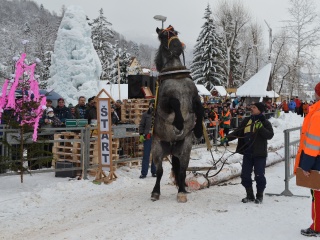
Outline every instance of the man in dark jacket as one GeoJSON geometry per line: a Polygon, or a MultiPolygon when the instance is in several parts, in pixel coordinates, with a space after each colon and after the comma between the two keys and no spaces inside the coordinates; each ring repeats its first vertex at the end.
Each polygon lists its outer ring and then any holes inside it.
{"type": "Polygon", "coordinates": [[[65,106],[65,102],[63,98],[59,98],[58,101],[58,105],[54,110],[54,115],[59,118],[59,119],[64,127],[65,125],[66,118],[67,119],[72,119],[72,117],[70,109],[65,106]]]}
{"type": "Polygon", "coordinates": [[[89,98],[89,104],[86,111],[85,115],[85,119],[88,119],[88,124],[92,124],[96,125],[97,123],[97,106],[96,108],[97,103],[94,95],[92,98],[89,98]]]}
{"type": "Polygon", "coordinates": [[[75,107],[75,117],[78,119],[83,119],[85,118],[86,108],[87,108],[85,103],[86,99],[84,96],[80,96],[78,100],[78,104],[75,107]]]}
{"type": "MultiPolygon", "coordinates": [[[[142,168],[140,178],[145,178],[148,172],[149,165],[150,161],[150,156],[152,141],[151,133],[152,127],[152,118],[153,114],[154,102],[152,99],[149,104],[149,107],[148,111],[144,112],[141,119],[139,126],[139,131],[140,137],[139,141],[144,144],[144,149],[142,163],[142,168]]],[[[151,173],[153,177],[156,177],[156,168],[154,163],[152,159],[151,169],[151,173]]]]}
{"type": "Polygon", "coordinates": [[[114,107],[115,105],[115,111],[119,119],[119,121],[120,123],[122,119],[121,118],[121,107],[122,103],[121,100],[118,100],[116,101],[114,107]]]}
{"type": "Polygon", "coordinates": [[[111,106],[111,119],[112,125],[117,125],[119,121],[119,119],[115,111],[115,106],[111,106]]]}
{"type": "Polygon", "coordinates": [[[267,140],[271,140],[274,135],[273,129],[271,124],[262,113],[265,111],[265,107],[263,103],[259,102],[251,105],[251,116],[244,119],[239,127],[233,132],[228,135],[225,140],[231,141],[238,138],[238,143],[236,152],[242,154],[243,158],[241,178],[241,184],[245,187],[247,196],[241,200],[244,203],[251,202],[262,203],[263,199],[263,193],[266,186],[265,170],[267,154],[267,140]],[[255,178],[257,190],[256,198],[254,197],[251,174],[253,169],[254,169],[255,178]]]}

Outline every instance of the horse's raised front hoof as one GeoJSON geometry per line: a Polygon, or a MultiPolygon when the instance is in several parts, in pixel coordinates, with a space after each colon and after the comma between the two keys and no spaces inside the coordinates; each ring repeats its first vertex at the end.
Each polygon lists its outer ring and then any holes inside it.
{"type": "Polygon", "coordinates": [[[155,201],[159,200],[160,196],[160,194],[158,193],[152,193],[151,196],[151,200],[153,201],[155,201]]]}
{"type": "Polygon", "coordinates": [[[179,192],[177,195],[177,200],[179,203],[183,203],[187,202],[187,194],[183,192],[179,192]]]}

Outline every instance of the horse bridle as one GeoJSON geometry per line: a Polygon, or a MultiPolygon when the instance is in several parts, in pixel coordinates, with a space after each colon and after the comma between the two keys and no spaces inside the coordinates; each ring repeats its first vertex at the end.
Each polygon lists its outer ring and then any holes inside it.
{"type": "MultiPolygon", "coordinates": [[[[164,29],[161,31],[161,35],[163,32],[167,32],[168,34],[168,42],[167,46],[164,46],[170,53],[171,56],[179,57],[170,50],[170,44],[172,40],[178,39],[180,42],[182,46],[183,49],[184,44],[185,43],[181,42],[177,35],[174,31],[171,30],[174,28],[170,27],[168,28],[164,29]],[[174,35],[170,37],[169,33],[171,33],[174,35]]],[[[184,50],[182,50],[183,60],[183,64],[185,67],[185,59],[184,50]]],[[[166,64],[165,62],[164,67],[166,64]]]]}

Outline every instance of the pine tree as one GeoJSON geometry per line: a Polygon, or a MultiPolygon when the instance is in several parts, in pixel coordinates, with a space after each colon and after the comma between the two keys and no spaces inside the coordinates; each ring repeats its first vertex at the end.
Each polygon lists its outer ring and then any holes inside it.
{"type": "Polygon", "coordinates": [[[192,77],[193,77],[195,83],[199,83],[204,84],[207,89],[211,89],[214,85],[225,85],[226,80],[225,77],[225,73],[222,64],[221,64],[224,60],[224,54],[222,44],[222,40],[216,31],[216,27],[213,22],[212,16],[212,12],[208,3],[204,16],[205,22],[200,33],[195,46],[193,60],[191,66],[192,77]]]}
{"type": "Polygon", "coordinates": [[[92,28],[92,39],[94,47],[100,59],[102,66],[101,80],[102,79],[108,79],[110,75],[109,71],[108,70],[112,61],[113,52],[112,49],[112,45],[110,40],[115,36],[113,32],[109,27],[113,24],[109,23],[103,13],[103,9],[101,8],[99,12],[99,16],[90,24],[92,28]]]}
{"type": "Polygon", "coordinates": [[[231,50],[230,55],[230,70],[229,83],[230,87],[236,87],[240,85],[241,75],[241,66],[240,59],[241,57],[239,52],[239,48],[236,48],[235,44],[234,46],[231,50]]]}
{"type": "Polygon", "coordinates": [[[139,53],[139,45],[136,43],[134,43],[132,47],[133,56],[137,58],[139,61],[139,56],[140,58],[139,53]]]}
{"type": "Polygon", "coordinates": [[[48,51],[44,53],[43,58],[42,64],[40,65],[41,71],[40,70],[40,75],[39,80],[40,78],[40,82],[39,84],[41,89],[46,89],[47,87],[47,81],[50,77],[50,71],[49,69],[51,65],[51,58],[52,52],[50,51],[48,51]]]}
{"type": "Polygon", "coordinates": [[[127,53],[127,49],[124,46],[124,49],[120,48],[118,43],[116,40],[116,43],[113,48],[114,48],[113,61],[110,71],[111,75],[110,77],[111,81],[109,82],[114,83],[118,83],[118,77],[119,79],[118,72],[118,66],[119,64],[120,74],[120,83],[127,83],[128,79],[127,81],[128,70],[130,61],[130,55],[131,54],[127,53]]]}

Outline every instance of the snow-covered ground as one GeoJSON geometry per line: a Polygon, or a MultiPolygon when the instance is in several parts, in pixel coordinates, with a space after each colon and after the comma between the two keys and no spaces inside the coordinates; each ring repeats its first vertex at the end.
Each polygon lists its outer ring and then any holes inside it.
{"type": "MultiPolygon", "coordinates": [[[[136,168],[122,167],[116,171],[118,178],[113,183],[106,185],[98,185],[86,180],[72,180],[61,178],[55,178],[53,173],[26,175],[22,185],[18,176],[0,177],[0,239],[131,239],[221,239],[266,240],[306,239],[300,233],[300,229],[309,227],[311,221],[310,216],[311,198],[301,197],[265,196],[263,204],[257,205],[253,203],[244,204],[240,201],[246,194],[240,183],[240,177],[197,191],[193,191],[188,195],[188,203],[178,203],[176,199],[177,189],[173,186],[169,177],[170,163],[165,161],[160,200],[155,202],[150,201],[150,194],[156,180],[149,175],[146,179],[139,179],[140,169],[136,168]]],[[[275,136],[269,143],[273,150],[283,147],[283,130],[301,125],[303,119],[295,114],[289,113],[271,121],[274,127],[275,136]]],[[[284,189],[284,161],[266,168],[267,184],[266,193],[281,193],[284,189]]],[[[193,154],[192,166],[205,165],[210,162],[211,155],[204,149],[196,149],[193,154]]],[[[295,179],[291,179],[290,184],[290,190],[297,195],[309,196],[309,189],[295,186],[295,179]]],[[[241,155],[233,155],[233,164],[237,165],[241,160],[241,155]]],[[[219,155],[220,149],[215,155],[219,155]]]]}

